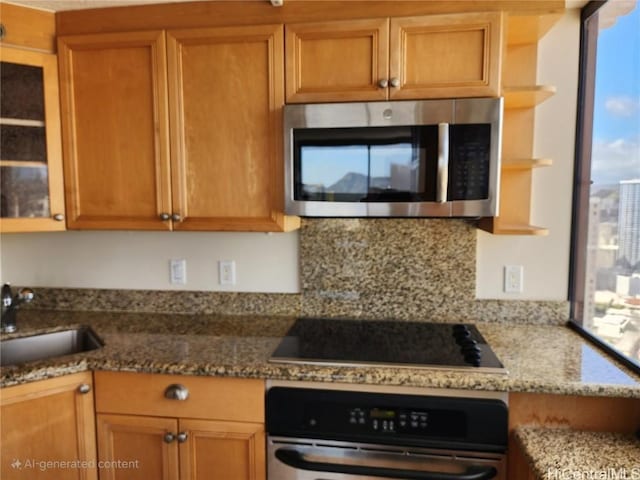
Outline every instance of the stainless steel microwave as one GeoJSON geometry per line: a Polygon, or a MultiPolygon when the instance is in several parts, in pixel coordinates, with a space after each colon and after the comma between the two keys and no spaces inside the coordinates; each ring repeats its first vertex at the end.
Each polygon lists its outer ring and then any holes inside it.
{"type": "Polygon", "coordinates": [[[285,210],[287,214],[314,217],[472,217],[497,215],[503,105],[502,98],[467,99],[287,105],[284,110],[285,160],[285,210]]]}

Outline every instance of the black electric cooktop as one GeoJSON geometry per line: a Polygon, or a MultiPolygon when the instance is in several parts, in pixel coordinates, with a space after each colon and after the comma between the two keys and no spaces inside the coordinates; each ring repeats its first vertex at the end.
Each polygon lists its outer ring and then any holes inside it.
{"type": "Polygon", "coordinates": [[[474,325],[419,322],[354,320],[312,318],[298,318],[270,358],[270,362],[347,366],[370,365],[381,365],[482,371],[489,373],[507,373],[502,364],[474,325]]]}

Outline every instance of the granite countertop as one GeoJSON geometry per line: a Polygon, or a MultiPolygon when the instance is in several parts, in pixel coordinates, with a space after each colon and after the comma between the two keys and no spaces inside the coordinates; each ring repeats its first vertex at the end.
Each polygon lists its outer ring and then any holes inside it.
{"type": "Polygon", "coordinates": [[[516,439],[534,474],[536,479],[559,478],[640,478],[640,440],[633,435],[584,431],[577,431],[565,428],[521,427],[515,430],[516,439]]]}
{"type": "Polygon", "coordinates": [[[183,315],[29,310],[19,312],[17,334],[1,335],[2,339],[89,324],[105,343],[103,348],[89,352],[19,365],[2,367],[0,374],[0,386],[4,387],[90,369],[154,373],[223,376],[285,380],[351,383],[514,392],[527,392],[640,398],[640,378],[586,342],[576,333],[564,326],[508,325],[501,323],[477,323],[477,327],[508,370],[508,374],[466,372],[431,369],[376,367],[340,367],[270,363],[268,359],[293,322],[293,317],[266,316],[183,315]]]}

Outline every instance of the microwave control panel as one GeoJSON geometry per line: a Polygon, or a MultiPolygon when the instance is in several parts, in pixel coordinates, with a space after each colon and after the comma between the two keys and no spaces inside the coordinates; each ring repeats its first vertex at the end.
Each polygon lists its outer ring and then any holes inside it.
{"type": "Polygon", "coordinates": [[[450,136],[449,185],[448,200],[479,200],[488,198],[489,193],[488,189],[490,174],[490,133],[491,125],[487,124],[450,125],[450,136]]]}

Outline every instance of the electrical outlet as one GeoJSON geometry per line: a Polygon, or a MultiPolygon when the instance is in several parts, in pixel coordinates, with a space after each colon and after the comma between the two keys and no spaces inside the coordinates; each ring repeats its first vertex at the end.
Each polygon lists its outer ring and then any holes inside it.
{"type": "Polygon", "coordinates": [[[222,285],[236,285],[236,277],[235,260],[222,260],[218,262],[219,276],[219,283],[222,285]]]}
{"type": "Polygon", "coordinates": [[[523,289],[523,265],[505,265],[504,270],[504,293],[522,293],[523,289]]]}
{"type": "Polygon", "coordinates": [[[174,285],[186,285],[186,259],[170,259],[170,283],[174,285]]]}

